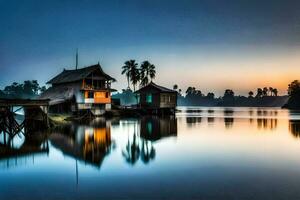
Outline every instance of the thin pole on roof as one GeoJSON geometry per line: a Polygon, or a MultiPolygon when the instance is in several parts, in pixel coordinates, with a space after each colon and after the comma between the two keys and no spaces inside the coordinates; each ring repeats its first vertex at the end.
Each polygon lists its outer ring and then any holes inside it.
{"type": "Polygon", "coordinates": [[[78,47],[76,50],[76,71],[78,67],[78,47]]]}

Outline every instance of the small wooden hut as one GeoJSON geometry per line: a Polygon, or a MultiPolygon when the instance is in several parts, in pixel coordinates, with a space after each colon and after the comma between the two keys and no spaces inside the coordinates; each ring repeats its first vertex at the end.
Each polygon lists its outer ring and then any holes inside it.
{"type": "Polygon", "coordinates": [[[177,92],[173,90],[164,87],[156,84],[151,81],[149,84],[144,87],[141,88],[137,91],[136,92],[138,96],[138,103],[140,107],[140,108],[144,109],[151,110],[158,112],[163,111],[168,111],[175,112],[175,110],[177,103],[177,92]]]}

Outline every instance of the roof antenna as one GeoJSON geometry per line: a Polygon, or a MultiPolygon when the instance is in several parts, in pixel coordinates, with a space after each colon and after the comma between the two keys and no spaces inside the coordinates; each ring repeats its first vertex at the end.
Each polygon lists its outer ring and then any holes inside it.
{"type": "Polygon", "coordinates": [[[76,50],[76,71],[78,67],[78,47],[76,50]]]}

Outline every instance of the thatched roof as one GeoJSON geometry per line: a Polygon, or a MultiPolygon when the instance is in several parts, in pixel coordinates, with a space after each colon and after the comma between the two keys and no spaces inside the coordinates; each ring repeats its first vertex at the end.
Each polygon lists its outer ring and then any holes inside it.
{"type": "Polygon", "coordinates": [[[103,78],[103,79],[108,80],[115,81],[115,79],[110,76],[103,71],[99,63],[95,65],[94,65],[79,69],[69,70],[65,70],[64,68],[63,72],[62,72],[47,82],[47,84],[55,84],[68,83],[78,81],[83,79],[90,75],[93,72],[97,70],[99,70],[100,73],[103,78]]]}
{"type": "Polygon", "coordinates": [[[72,99],[75,95],[78,90],[80,90],[80,88],[72,86],[73,85],[59,85],[57,86],[51,87],[49,88],[39,96],[39,99],[50,99],[50,100],[49,104],[52,105],[58,104],[64,102],[64,101],[72,99]]]}
{"type": "Polygon", "coordinates": [[[176,93],[176,91],[174,90],[169,89],[165,87],[158,85],[151,81],[149,84],[143,87],[136,91],[136,93],[148,92],[146,91],[150,90],[154,90],[153,89],[159,92],[172,93],[176,93]]]}

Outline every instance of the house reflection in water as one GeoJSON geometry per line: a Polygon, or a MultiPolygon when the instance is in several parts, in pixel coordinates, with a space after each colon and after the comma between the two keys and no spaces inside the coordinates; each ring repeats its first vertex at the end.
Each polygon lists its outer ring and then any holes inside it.
{"type": "Polygon", "coordinates": [[[300,121],[298,120],[289,120],[289,130],[293,135],[294,136],[298,138],[300,137],[300,121]]]}
{"type": "Polygon", "coordinates": [[[164,117],[152,116],[146,116],[141,118],[140,128],[141,144],[141,159],[145,164],[149,163],[150,160],[154,160],[156,153],[155,149],[152,143],[166,137],[177,136],[177,122],[175,116],[171,115],[173,116],[164,117]]]}
{"type": "Polygon", "coordinates": [[[74,132],[70,134],[57,134],[53,133],[51,136],[51,141],[52,145],[61,150],[65,154],[73,157],[86,163],[91,164],[100,168],[105,156],[109,154],[112,148],[112,143],[110,129],[110,121],[106,121],[105,119],[97,119],[97,121],[93,121],[90,125],[74,125],[74,132]]]}
{"type": "Polygon", "coordinates": [[[177,119],[173,116],[164,117],[152,116],[145,116],[140,119],[140,123],[139,132],[138,131],[138,127],[132,136],[133,138],[127,142],[126,148],[122,151],[122,155],[127,163],[131,165],[135,165],[140,159],[144,164],[147,164],[155,159],[156,153],[155,148],[153,144],[163,138],[174,136],[177,136],[177,119]]]}
{"type": "Polygon", "coordinates": [[[141,137],[149,141],[156,141],[166,137],[173,136],[177,136],[177,122],[175,116],[162,117],[154,116],[146,116],[141,118],[141,129],[140,127],[141,132],[141,137]]]}

